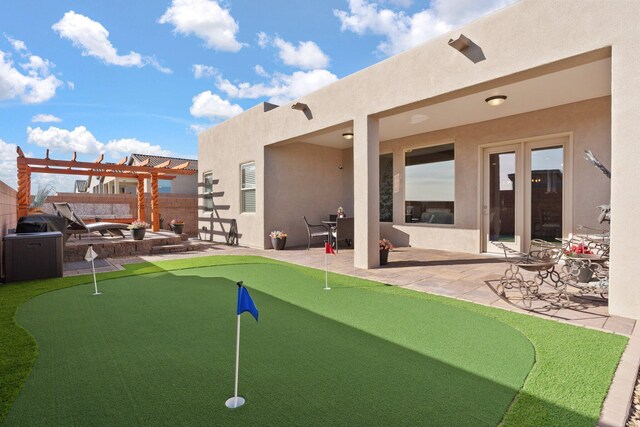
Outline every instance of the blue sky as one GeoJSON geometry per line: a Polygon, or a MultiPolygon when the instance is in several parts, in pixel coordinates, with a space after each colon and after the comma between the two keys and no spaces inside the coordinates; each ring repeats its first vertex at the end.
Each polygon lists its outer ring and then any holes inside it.
{"type": "MultiPolygon", "coordinates": [[[[22,0],[5,3],[0,19],[0,179],[15,188],[15,145],[33,157],[42,157],[47,146],[55,158],[68,158],[77,150],[79,160],[94,160],[103,152],[107,161],[115,161],[134,152],[196,158],[198,131],[209,128],[265,100],[280,104],[297,98],[512,2],[514,0],[377,0],[329,0],[317,1],[281,0],[255,1],[167,0],[158,1],[22,0]]],[[[71,191],[74,177],[41,175],[33,177],[33,188],[50,181],[58,191],[71,191]]]]}

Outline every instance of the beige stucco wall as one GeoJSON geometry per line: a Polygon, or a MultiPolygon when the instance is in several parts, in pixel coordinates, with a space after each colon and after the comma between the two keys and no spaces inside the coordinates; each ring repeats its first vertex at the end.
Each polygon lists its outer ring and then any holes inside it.
{"type": "Polygon", "coordinates": [[[232,120],[220,124],[214,128],[199,134],[199,159],[198,190],[201,197],[203,193],[202,178],[204,173],[211,172],[217,183],[213,185],[214,199],[214,212],[204,211],[202,200],[199,204],[199,226],[213,227],[213,241],[224,241],[232,219],[236,219],[240,244],[251,247],[264,248],[265,241],[264,230],[264,145],[261,140],[266,135],[269,122],[263,120],[264,116],[274,112],[264,112],[264,105],[260,104],[241,115],[247,122],[247,126],[240,126],[232,120]],[[256,213],[240,213],[240,165],[248,162],[256,162],[256,213]]]}
{"type": "MultiPolygon", "coordinates": [[[[288,233],[287,246],[308,245],[307,231],[303,221],[303,214],[311,224],[321,224],[321,220],[328,220],[330,214],[335,214],[343,199],[343,180],[344,170],[339,168],[342,163],[342,150],[303,143],[295,143],[277,147],[267,147],[265,151],[265,170],[270,171],[265,177],[265,247],[272,247],[267,235],[271,230],[283,230],[288,233]]],[[[315,239],[316,245],[321,240],[315,239]]]]}
{"type": "Polygon", "coordinates": [[[314,118],[309,120],[302,112],[290,109],[288,105],[266,112],[259,106],[202,133],[199,139],[201,170],[214,169],[231,202],[228,215],[235,217],[247,243],[260,246],[264,243],[264,146],[285,141],[294,141],[301,136],[346,123],[353,123],[355,160],[354,211],[367,213],[360,224],[356,223],[356,266],[369,267],[377,264],[375,249],[379,232],[370,210],[374,197],[369,197],[378,185],[377,169],[370,167],[379,152],[370,142],[377,131],[372,119],[398,107],[410,105],[426,105],[456,94],[484,90],[503,85],[507,79],[518,78],[518,74],[589,52],[610,48],[612,61],[611,84],[611,167],[613,172],[611,195],[613,208],[610,307],[612,313],[636,317],[640,316],[640,289],[635,282],[637,275],[636,250],[637,232],[629,232],[629,224],[636,224],[640,189],[640,172],[637,165],[640,156],[640,102],[640,60],[637,54],[640,37],[638,26],[640,2],[633,0],[607,1],[556,0],[523,0],[455,31],[440,36],[423,45],[388,59],[300,99],[309,105],[314,118]],[[246,160],[255,160],[257,168],[257,191],[258,213],[249,215],[237,212],[238,164],[246,160]],[[486,60],[474,64],[447,44],[449,38],[457,38],[462,32],[482,47],[486,60]]]}

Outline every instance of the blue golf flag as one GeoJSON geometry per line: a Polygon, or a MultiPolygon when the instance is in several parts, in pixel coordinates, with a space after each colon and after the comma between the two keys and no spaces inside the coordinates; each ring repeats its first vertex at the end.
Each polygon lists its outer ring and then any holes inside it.
{"type": "Polygon", "coordinates": [[[239,315],[245,311],[249,311],[258,322],[258,310],[255,305],[246,288],[242,286],[240,281],[238,284],[238,293],[237,314],[239,315]]]}

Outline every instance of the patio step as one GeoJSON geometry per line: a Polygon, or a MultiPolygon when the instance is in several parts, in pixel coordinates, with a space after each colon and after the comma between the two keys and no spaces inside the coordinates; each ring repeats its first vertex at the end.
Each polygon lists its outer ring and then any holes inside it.
{"type": "Polygon", "coordinates": [[[195,246],[187,242],[179,244],[173,244],[153,246],[151,249],[151,254],[166,253],[184,252],[194,250],[195,246]]]}

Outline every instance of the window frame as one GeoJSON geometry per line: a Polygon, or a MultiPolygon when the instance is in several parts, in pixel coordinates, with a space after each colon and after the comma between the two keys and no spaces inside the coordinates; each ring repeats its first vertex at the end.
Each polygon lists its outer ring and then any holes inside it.
{"type": "Polygon", "coordinates": [[[456,153],[457,149],[455,140],[449,140],[436,143],[405,147],[403,148],[402,165],[402,169],[403,183],[402,187],[403,211],[405,219],[401,224],[408,226],[433,227],[455,228],[456,224],[456,171],[456,153]],[[406,189],[407,182],[406,176],[407,160],[407,154],[413,151],[450,145],[451,145],[453,149],[453,202],[453,206],[452,223],[439,223],[417,222],[406,222],[407,196],[406,198],[407,188],[406,189]]]}
{"type": "Polygon", "coordinates": [[[205,172],[203,172],[202,177],[203,181],[203,212],[213,212],[213,199],[211,195],[213,192],[213,171],[212,170],[205,172]],[[211,176],[211,188],[207,192],[207,186],[206,184],[207,180],[207,176],[211,176]],[[210,209],[207,205],[207,200],[210,200],[211,205],[210,209]]]}
{"type": "Polygon", "coordinates": [[[256,161],[248,161],[240,164],[240,213],[243,214],[252,214],[256,213],[257,209],[256,202],[257,189],[256,180],[257,175],[256,170],[256,161]],[[253,187],[244,188],[243,179],[243,170],[247,167],[253,165],[254,180],[253,187]],[[245,205],[245,193],[253,190],[254,194],[254,210],[252,211],[246,210],[245,205]]]}

